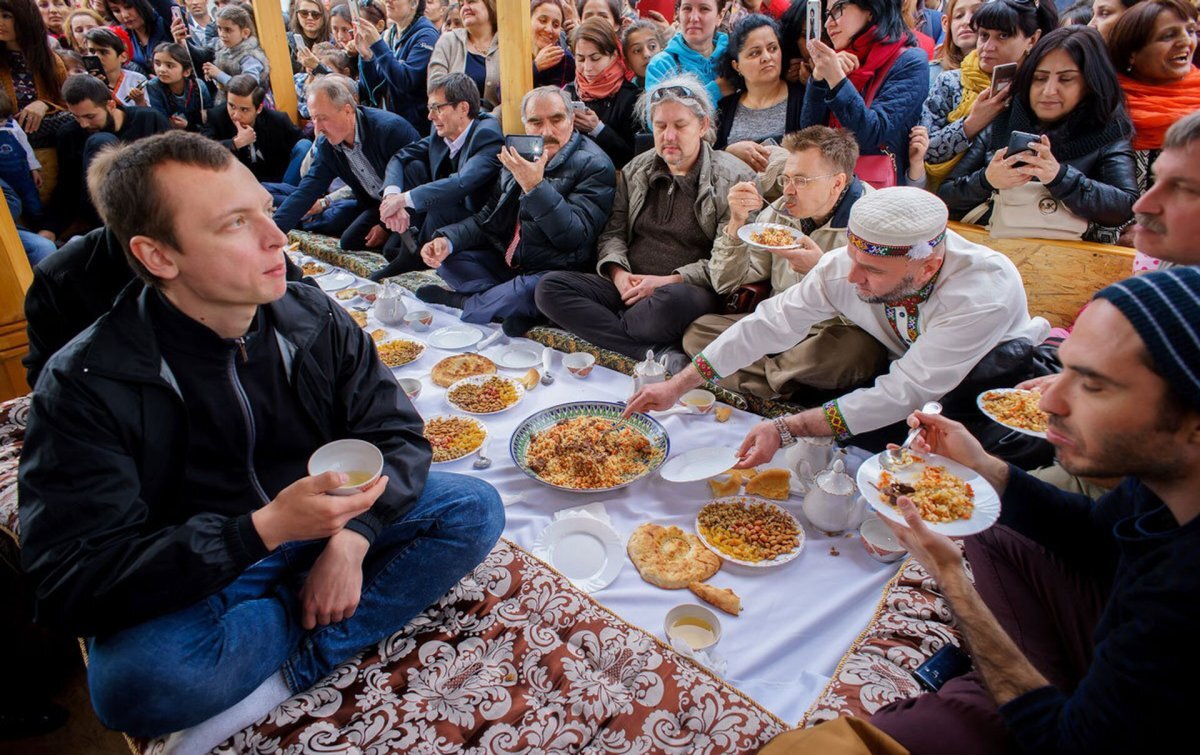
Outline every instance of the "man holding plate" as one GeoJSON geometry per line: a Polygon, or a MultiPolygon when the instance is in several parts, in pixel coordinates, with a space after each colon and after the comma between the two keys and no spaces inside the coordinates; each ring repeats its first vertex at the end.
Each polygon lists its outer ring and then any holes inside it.
{"type": "Polygon", "coordinates": [[[1088,477],[1125,477],[1121,485],[1097,501],[1056,488],[987,453],[962,425],[939,416],[913,414],[908,424],[924,427],[913,446],[918,452],[944,455],[979,472],[1003,497],[999,526],[963,540],[964,549],[926,525],[906,497],[899,500],[907,526],[891,525],[911,553],[926,567],[950,603],[974,662],[973,672],[949,680],[937,692],[890,704],[875,713],[870,721],[913,752],[1032,753],[1164,752],[1179,748],[1190,734],[1200,661],[1191,648],[1200,614],[1200,346],[1200,269],[1182,267],[1121,281],[1098,292],[1061,348],[1064,373],[1045,390],[1039,406],[1049,415],[1048,437],[1067,472],[1088,477]]]}
{"type": "MultiPolygon", "coordinates": [[[[1025,292],[1017,269],[1004,255],[972,243],[947,229],[948,210],[939,198],[914,187],[892,187],[864,195],[851,209],[848,228],[849,245],[824,255],[801,282],[761,304],[752,315],[739,321],[694,358],[692,365],[669,381],[645,387],[630,399],[628,412],[670,408],[686,390],[732,374],[765,355],[782,353],[804,339],[815,324],[839,316],[863,329],[889,349],[890,369],[869,387],[859,388],[807,411],[759,423],[744,440],[739,466],[751,467],[768,462],[780,447],[802,436],[832,436],[875,451],[904,436],[903,419],[915,408],[935,399],[942,402],[946,415],[968,419],[976,432],[1007,436],[977,410],[975,399],[980,390],[1011,385],[1036,375],[1036,348],[1050,331],[1048,322],[1028,315],[1025,292]]],[[[1040,440],[1022,438],[1004,453],[1011,457],[1034,453],[1040,440]]]]}

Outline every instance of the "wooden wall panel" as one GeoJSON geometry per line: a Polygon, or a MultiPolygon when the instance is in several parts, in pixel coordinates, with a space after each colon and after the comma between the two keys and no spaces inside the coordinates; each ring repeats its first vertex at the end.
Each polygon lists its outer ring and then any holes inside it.
{"type": "Polygon", "coordinates": [[[523,97],[533,86],[532,69],[532,51],[529,0],[498,0],[497,5],[501,90],[501,121],[505,134],[524,134],[524,129],[521,118],[520,104],[523,97]]]}
{"type": "Polygon", "coordinates": [[[25,371],[20,361],[28,351],[28,344],[24,314],[24,295],[32,281],[32,272],[6,202],[0,202],[0,400],[6,400],[28,392],[29,388],[25,381],[25,371]]]}
{"type": "Polygon", "coordinates": [[[258,32],[258,39],[270,63],[270,80],[276,109],[288,114],[295,124],[299,124],[298,107],[290,55],[286,37],[286,29],[281,8],[281,3],[277,0],[252,0],[258,32]]]}

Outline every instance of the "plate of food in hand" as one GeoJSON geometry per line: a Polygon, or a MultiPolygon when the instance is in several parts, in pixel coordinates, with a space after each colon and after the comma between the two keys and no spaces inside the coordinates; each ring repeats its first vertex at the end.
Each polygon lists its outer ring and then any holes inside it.
{"type": "Polygon", "coordinates": [[[794,560],[804,550],[805,532],[793,515],[780,506],[757,498],[742,496],[731,496],[712,501],[699,510],[696,520],[696,531],[704,545],[727,561],[750,567],[761,568],[778,566],[794,560]]]}
{"type": "Polygon", "coordinates": [[[764,249],[783,249],[795,247],[798,243],[803,234],[796,230],[780,224],[770,223],[750,223],[740,227],[737,232],[739,239],[752,246],[764,249]]]}
{"type": "Polygon", "coordinates": [[[475,375],[455,382],[447,389],[446,398],[453,407],[469,414],[485,415],[499,413],[516,406],[525,395],[525,388],[520,382],[512,378],[496,375],[475,375]]]}
{"type": "Polygon", "coordinates": [[[472,417],[453,415],[441,415],[426,419],[423,434],[432,446],[433,455],[432,460],[434,464],[459,460],[477,451],[487,438],[487,429],[483,422],[472,417]]]}
{"type": "Polygon", "coordinates": [[[1041,392],[1014,388],[1001,388],[985,391],[977,397],[977,405],[984,414],[994,421],[1019,433],[1045,439],[1048,422],[1048,415],[1039,408],[1041,392]]]}
{"type": "Polygon", "coordinates": [[[948,458],[933,454],[921,454],[906,450],[904,460],[892,469],[885,468],[882,463],[886,451],[869,458],[859,467],[856,483],[867,502],[882,516],[903,524],[904,519],[898,508],[898,500],[902,495],[913,501],[926,525],[932,530],[948,536],[961,537],[986,530],[998,520],[1001,508],[1000,498],[995,489],[977,472],[948,458]]]}
{"type": "Polygon", "coordinates": [[[644,414],[636,413],[622,421],[623,404],[596,401],[566,403],[537,412],[524,420],[512,434],[509,447],[512,459],[525,474],[542,483],[564,491],[585,493],[609,491],[624,487],[655,472],[667,457],[670,446],[667,432],[659,422],[644,414]]]}
{"type": "Polygon", "coordinates": [[[405,338],[399,339],[386,340],[377,344],[377,350],[381,361],[389,368],[398,368],[414,362],[422,356],[426,349],[426,345],[419,341],[405,338]]]}

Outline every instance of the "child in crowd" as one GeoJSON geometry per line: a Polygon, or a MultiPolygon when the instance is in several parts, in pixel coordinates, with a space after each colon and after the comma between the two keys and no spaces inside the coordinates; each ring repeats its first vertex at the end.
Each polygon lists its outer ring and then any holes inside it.
{"type": "Polygon", "coordinates": [[[313,78],[330,73],[341,74],[355,81],[354,63],[347,52],[334,43],[322,41],[311,49],[305,48],[298,50],[298,60],[306,70],[294,75],[299,115],[306,120],[310,117],[305,92],[308,82],[313,78]]]}
{"type": "Polygon", "coordinates": [[[65,67],[67,76],[78,74],[88,73],[79,54],[72,50],[67,50],[59,49],[54,52],[59,56],[65,67]]]}
{"type": "Polygon", "coordinates": [[[227,5],[216,12],[217,26],[220,43],[217,48],[215,62],[204,62],[203,71],[205,78],[215,81],[221,91],[219,99],[224,101],[224,91],[231,77],[241,74],[248,74],[256,77],[264,89],[270,90],[269,72],[270,66],[266,55],[259,44],[251,15],[240,5],[227,5]]]}
{"type": "Polygon", "coordinates": [[[42,208],[38,193],[42,183],[41,166],[24,132],[15,119],[16,109],[12,100],[3,87],[0,87],[0,178],[14,190],[21,202],[26,219],[32,227],[38,227],[35,220],[41,216],[42,208]]]}
{"type": "Polygon", "coordinates": [[[146,89],[150,106],[167,116],[173,128],[199,132],[202,123],[204,111],[212,104],[205,87],[200,85],[193,74],[192,61],[185,46],[176,43],[162,43],[155,48],[153,61],[156,78],[150,81],[146,89]]]}
{"type": "Polygon", "coordinates": [[[106,27],[97,27],[85,31],[84,36],[88,54],[98,57],[104,70],[105,79],[117,102],[125,106],[144,105],[143,87],[147,79],[141,74],[123,67],[129,60],[125,43],[114,31],[106,27]]]}

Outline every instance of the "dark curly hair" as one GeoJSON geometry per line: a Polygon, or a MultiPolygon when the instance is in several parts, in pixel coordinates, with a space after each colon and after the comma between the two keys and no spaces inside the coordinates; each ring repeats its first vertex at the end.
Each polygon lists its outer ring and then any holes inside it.
{"type": "MultiPolygon", "coordinates": [[[[782,48],[782,40],[779,25],[770,17],[760,14],[750,14],[740,19],[729,32],[727,46],[718,63],[719,75],[732,85],[738,91],[745,89],[745,81],[743,76],[738,72],[734,66],[751,33],[765,27],[772,29],[782,48]]],[[[785,70],[781,66],[780,75],[785,70]]]]}

